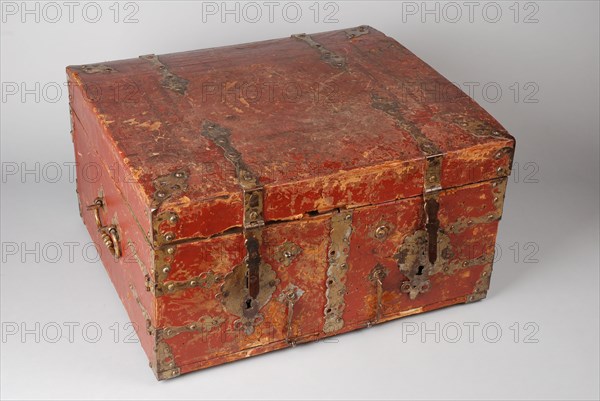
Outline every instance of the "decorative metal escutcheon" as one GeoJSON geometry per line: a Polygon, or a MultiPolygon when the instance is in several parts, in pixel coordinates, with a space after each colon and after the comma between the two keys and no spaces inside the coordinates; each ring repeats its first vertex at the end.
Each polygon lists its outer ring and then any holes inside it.
{"type": "Polygon", "coordinates": [[[275,259],[280,263],[287,267],[290,266],[293,261],[303,250],[296,244],[292,242],[286,241],[281,245],[276,248],[275,253],[275,259]]]}
{"type": "Polygon", "coordinates": [[[259,271],[259,285],[257,297],[251,297],[247,283],[248,279],[248,269],[246,263],[242,263],[238,265],[224,278],[224,282],[221,288],[221,300],[224,307],[227,312],[239,317],[234,323],[234,329],[243,331],[248,335],[253,333],[255,327],[263,321],[263,316],[259,313],[260,309],[268,303],[272,296],[279,282],[274,271],[269,264],[261,261],[258,267],[259,271]]]}
{"type": "Polygon", "coordinates": [[[429,256],[429,236],[427,230],[419,230],[407,237],[394,256],[396,258],[400,272],[409,279],[401,284],[401,291],[408,294],[413,301],[420,294],[429,291],[431,287],[430,277],[440,272],[448,262],[452,254],[449,238],[442,230],[437,231],[436,246],[436,255],[435,262],[431,263],[429,256]]]}

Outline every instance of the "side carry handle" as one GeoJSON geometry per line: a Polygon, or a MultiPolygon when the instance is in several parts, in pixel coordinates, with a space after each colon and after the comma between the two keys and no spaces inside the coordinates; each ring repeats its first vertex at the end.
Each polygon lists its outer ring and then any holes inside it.
{"type": "Polygon", "coordinates": [[[106,247],[113,256],[118,259],[121,255],[121,250],[119,242],[119,237],[116,225],[110,225],[106,226],[101,223],[100,211],[104,206],[104,202],[101,197],[97,197],[94,201],[92,205],[87,206],[86,210],[93,210],[96,224],[102,240],[106,247]]]}

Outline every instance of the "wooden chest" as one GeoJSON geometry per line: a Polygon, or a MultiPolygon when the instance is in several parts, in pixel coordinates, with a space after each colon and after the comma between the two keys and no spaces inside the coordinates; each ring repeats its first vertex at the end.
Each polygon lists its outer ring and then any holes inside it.
{"type": "Polygon", "coordinates": [[[356,28],[241,45],[87,65],[67,67],[73,139],[77,163],[77,187],[81,215],[92,237],[103,248],[101,258],[133,323],[158,379],[172,378],[180,374],[365,327],[412,314],[484,298],[489,287],[497,229],[513,157],[514,140],[499,123],[460,90],[393,39],[366,25],[356,28]]]}

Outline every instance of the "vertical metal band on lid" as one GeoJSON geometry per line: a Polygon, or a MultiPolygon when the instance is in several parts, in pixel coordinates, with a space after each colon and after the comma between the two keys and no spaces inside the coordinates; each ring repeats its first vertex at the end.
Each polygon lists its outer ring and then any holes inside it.
{"type": "Polygon", "coordinates": [[[270,299],[278,282],[275,277],[275,273],[270,266],[262,261],[260,254],[260,248],[262,244],[262,230],[264,225],[263,210],[264,196],[263,189],[257,177],[245,163],[240,152],[232,146],[230,139],[231,133],[228,129],[209,121],[204,121],[201,134],[208,139],[222,150],[226,159],[234,166],[237,180],[243,192],[243,231],[246,254],[242,265],[235,267],[233,271],[225,277],[221,295],[223,303],[227,311],[240,317],[234,324],[235,328],[250,334],[254,331],[254,326],[260,323],[263,319],[259,311],[270,299]]]}

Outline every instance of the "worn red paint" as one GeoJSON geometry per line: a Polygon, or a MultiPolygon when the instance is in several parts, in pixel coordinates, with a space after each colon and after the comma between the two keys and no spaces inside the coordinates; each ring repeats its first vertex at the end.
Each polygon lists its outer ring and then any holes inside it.
{"type": "Polygon", "coordinates": [[[294,304],[290,332],[294,342],[304,342],[372,325],[377,312],[377,285],[368,277],[376,265],[385,268],[380,322],[465,301],[485,295],[507,176],[512,162],[514,139],[488,113],[404,47],[370,27],[367,34],[352,37],[342,30],[310,36],[324,48],[345,58],[345,66],[339,69],[322,59],[320,50],[294,38],[159,56],[162,69],[145,57],[105,63],[111,72],[91,72],[87,66],[68,67],[75,148],[78,165],[78,188],[82,217],[94,240],[100,241],[92,213],[84,209],[99,196],[104,198],[103,224],[116,224],[123,255],[119,260],[103,251],[102,259],[160,379],[288,346],[288,303],[279,296],[291,284],[305,292],[294,304]],[[224,276],[244,260],[243,197],[234,166],[224,157],[222,149],[199,132],[207,119],[229,130],[231,143],[264,187],[264,219],[262,259],[274,269],[279,281],[271,299],[260,312],[266,319],[249,335],[232,329],[236,317],[222,308],[220,287],[224,276]],[[427,161],[412,129],[442,153],[439,226],[447,233],[452,251],[444,271],[431,276],[431,289],[413,299],[399,289],[407,278],[399,271],[396,253],[407,237],[424,226],[423,196],[427,161]],[[332,333],[323,333],[331,217],[339,209],[353,209],[342,329],[332,333]],[[156,204],[154,180],[180,170],[188,175],[186,190],[156,204]],[[276,252],[288,240],[302,248],[286,267],[276,252]],[[193,282],[197,284],[162,293],[147,291],[147,286],[193,282]],[[152,225],[157,214],[167,211],[177,213],[177,221],[152,225]],[[91,164],[99,168],[101,178],[91,180],[85,170],[91,164]],[[382,239],[373,234],[382,224],[388,228],[382,239]],[[174,234],[171,240],[156,237],[166,232],[174,234]],[[185,92],[172,87],[186,81],[185,92]],[[295,97],[281,90],[295,88],[295,97]],[[270,89],[257,97],[256,88],[270,89]],[[431,97],[431,88],[444,88],[431,97]]]}

